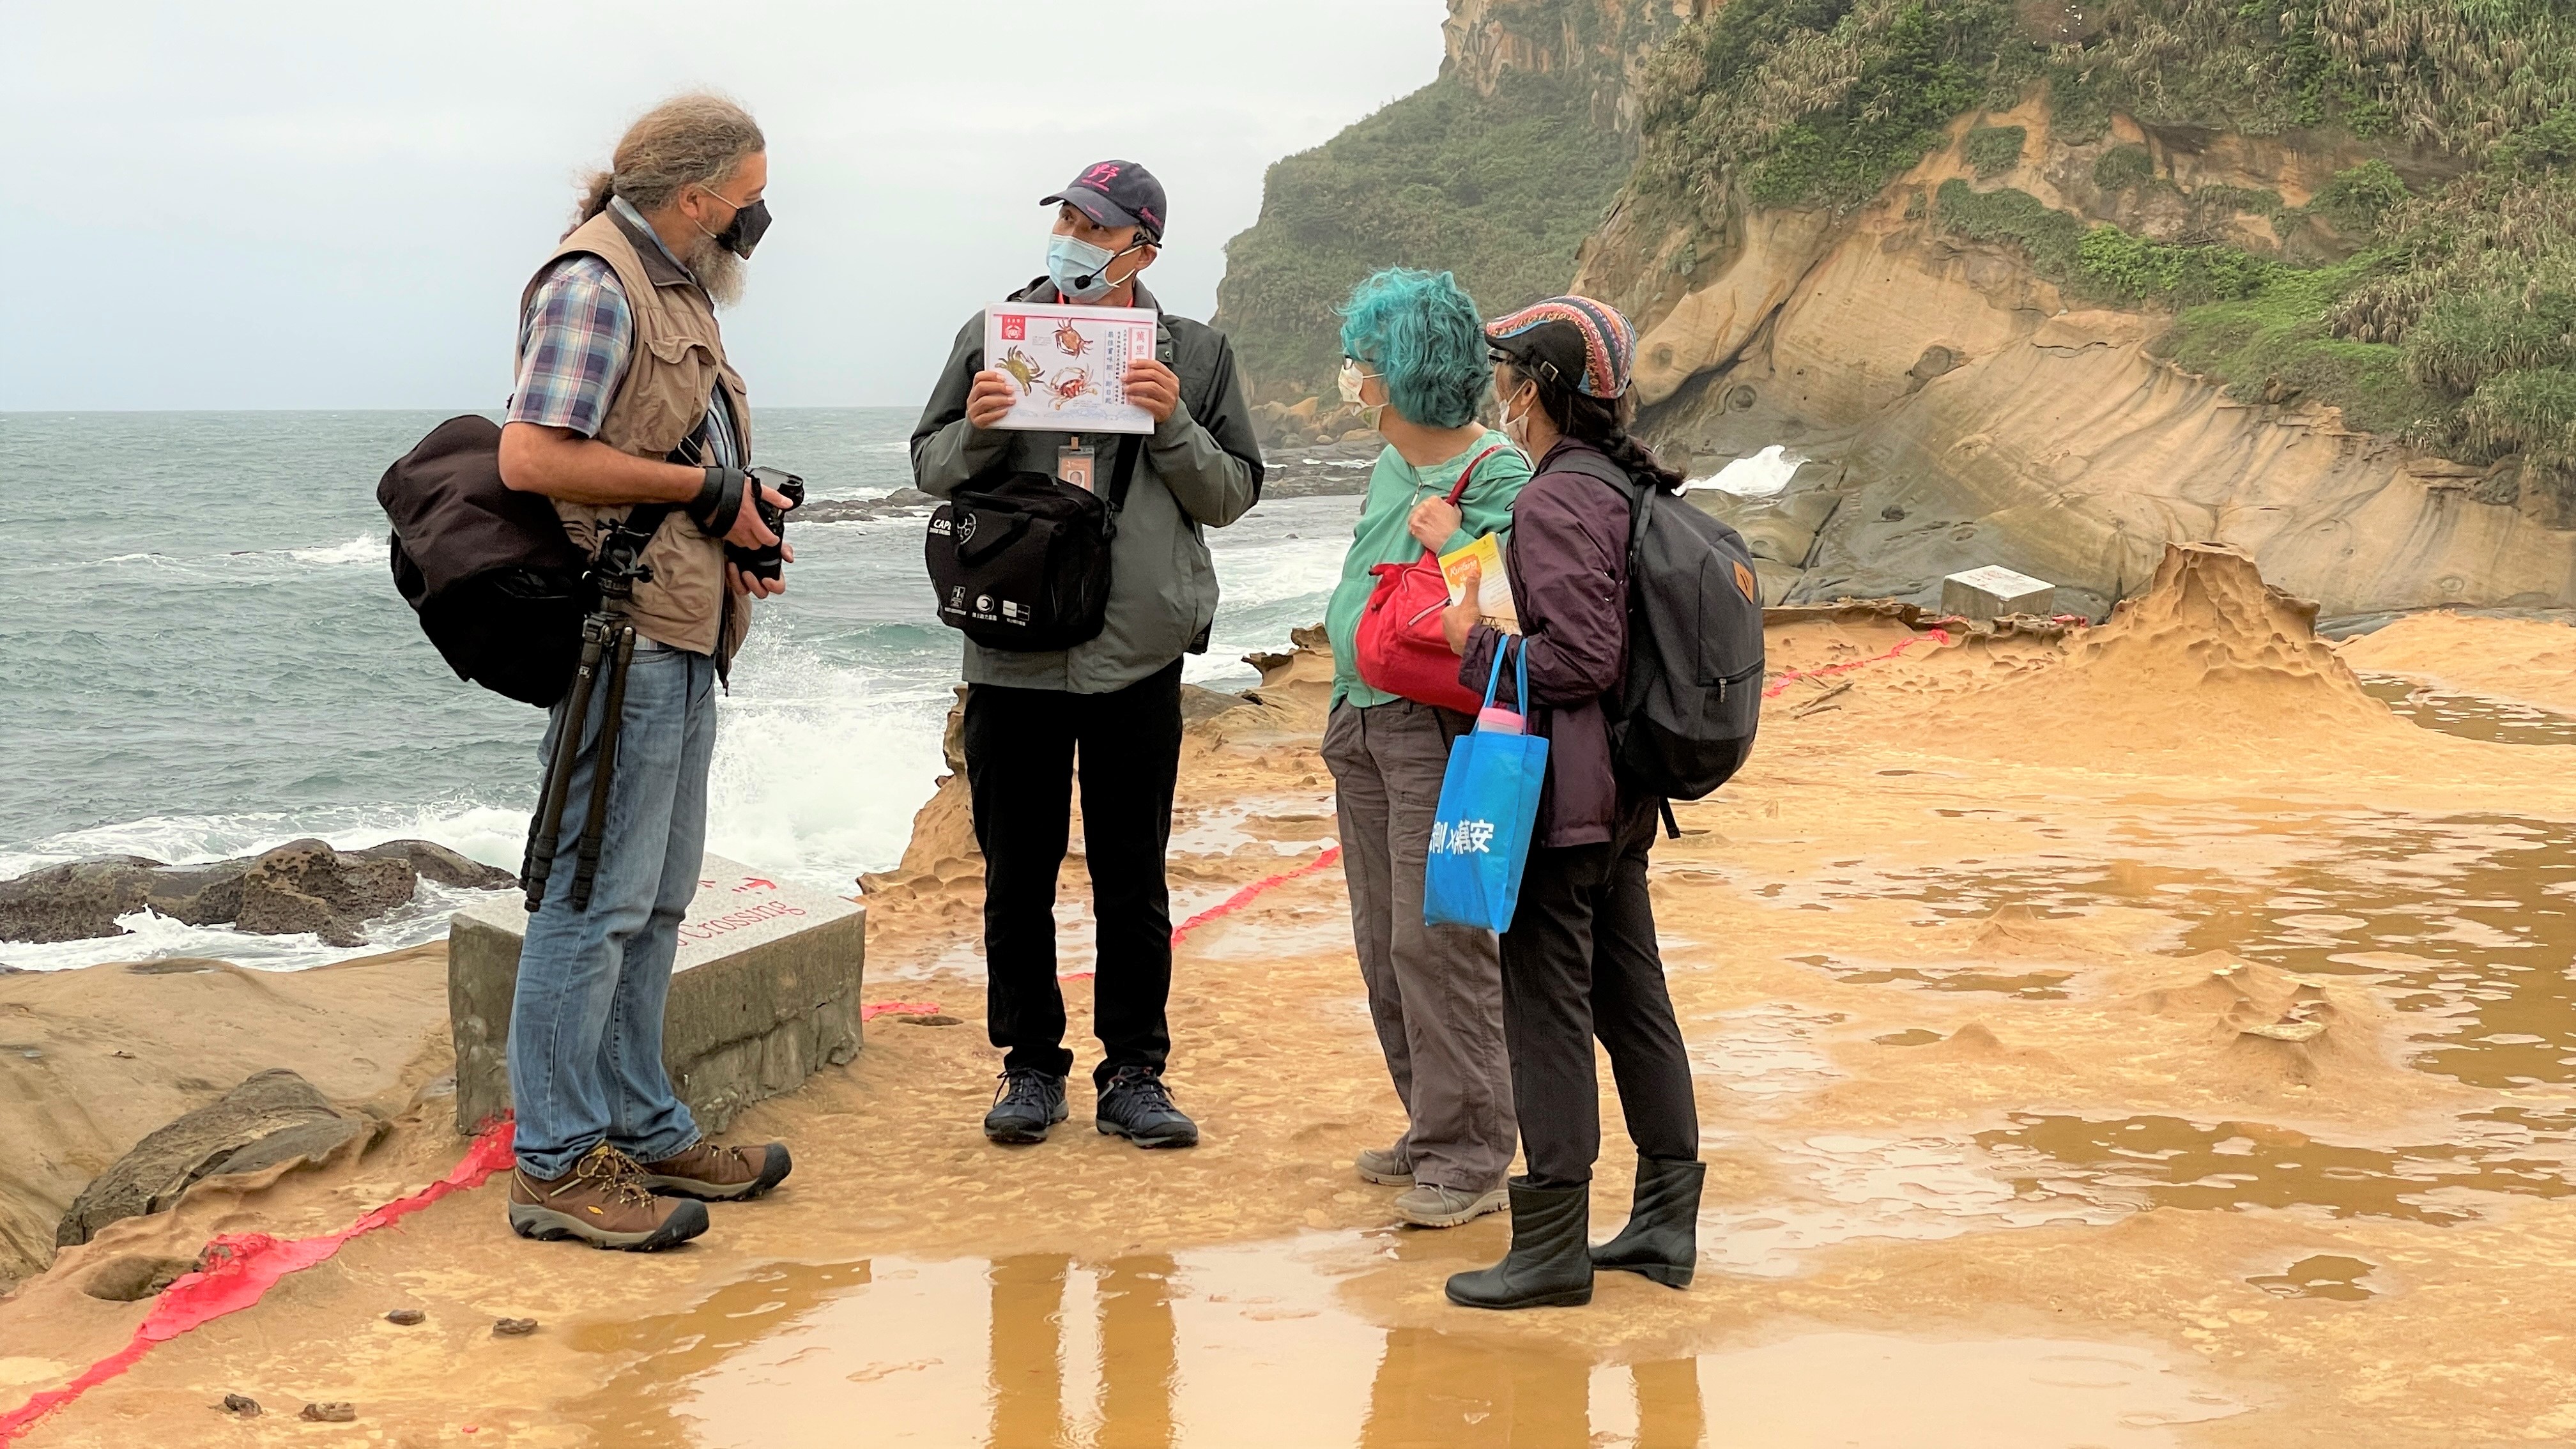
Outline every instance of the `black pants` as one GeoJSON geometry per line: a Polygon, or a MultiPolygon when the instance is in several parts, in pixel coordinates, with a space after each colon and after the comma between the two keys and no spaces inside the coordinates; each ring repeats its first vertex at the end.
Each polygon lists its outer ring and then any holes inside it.
{"type": "Polygon", "coordinates": [[[1690,1161],[1698,1156],[1699,1133],[1689,1065],[1663,975],[1647,884],[1647,862],[1657,820],[1652,801],[1625,814],[1611,842],[1530,852],[1511,928],[1500,937],[1505,1035],[1528,1174],[1538,1187],[1568,1187],[1589,1182],[1600,1147],[1600,1112],[1592,1043],[1596,1035],[1608,1052],[1629,1136],[1643,1157],[1690,1161]]]}
{"type": "Polygon", "coordinates": [[[1086,851],[1096,925],[1095,1030],[1106,1052],[1095,1077],[1103,1085],[1122,1066],[1162,1070],[1170,1050],[1166,1011],[1171,975],[1170,923],[1165,864],[1182,725],[1179,702],[1180,662],[1119,691],[1095,695],[975,684],[966,694],[962,733],[976,837],[985,860],[985,937],[990,1038],[1006,1052],[1005,1066],[1067,1075],[1074,1058],[1063,1044],[1067,1019],[1057,973],[1054,907],[1060,867],[1068,847],[1070,793],[1078,755],[1086,851]]]}

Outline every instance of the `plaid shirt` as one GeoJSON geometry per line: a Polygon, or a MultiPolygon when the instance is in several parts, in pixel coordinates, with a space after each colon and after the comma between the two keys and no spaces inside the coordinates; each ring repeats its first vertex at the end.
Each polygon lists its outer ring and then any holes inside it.
{"type": "MultiPolygon", "coordinates": [[[[505,420],[565,429],[585,437],[595,437],[627,368],[636,332],[632,309],[612,266],[599,256],[585,254],[565,258],[550,271],[532,297],[520,331],[518,376],[505,420]]],[[[730,413],[720,383],[711,393],[705,429],[707,464],[732,467],[743,466],[730,413]]],[[[648,238],[654,235],[622,198],[613,201],[648,238]]]]}

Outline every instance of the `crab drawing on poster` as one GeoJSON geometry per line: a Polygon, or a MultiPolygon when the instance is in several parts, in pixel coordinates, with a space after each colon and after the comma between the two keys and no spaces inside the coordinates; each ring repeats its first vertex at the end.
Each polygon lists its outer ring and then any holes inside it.
{"type": "Polygon", "coordinates": [[[1152,415],[1125,399],[1123,380],[1130,359],[1154,356],[1157,332],[1155,314],[1131,309],[1009,302],[986,309],[985,366],[1010,378],[1018,397],[998,428],[1076,433],[1150,433],[1155,427],[1152,415]]]}

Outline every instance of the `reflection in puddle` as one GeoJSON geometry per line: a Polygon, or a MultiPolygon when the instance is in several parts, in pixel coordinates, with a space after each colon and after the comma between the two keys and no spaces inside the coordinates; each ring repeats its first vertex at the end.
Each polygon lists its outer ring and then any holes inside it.
{"type": "Polygon", "coordinates": [[[2560,1197],[2576,1194],[2567,1162],[2517,1156],[2533,1139],[2509,1128],[2462,1122],[2464,1142],[2390,1150],[2323,1143],[2279,1126],[2233,1122],[2203,1125],[2163,1116],[2098,1122],[2070,1116],[2013,1114],[2013,1127],[1975,1136],[2017,1192],[2052,1201],[2075,1197],[2105,1204],[2192,1209],[2322,1207],[2335,1217],[2395,1218],[2445,1226],[2479,1217],[2472,1193],[2488,1192],[2560,1197]]]}
{"type": "Polygon", "coordinates": [[[1802,909],[1836,910],[1860,898],[1922,902],[1929,921],[1977,919],[2014,904],[2045,920],[2112,906],[2162,911],[2185,921],[2187,951],[2222,950],[2304,974],[2367,975],[2395,988],[2398,1007],[2453,1019],[2454,1037],[2423,1049],[2416,1066],[2485,1087],[2576,1082],[2576,990],[2571,990],[2570,960],[2576,957],[2576,826],[2513,816],[2422,817],[2356,814],[2292,820],[2238,816],[2174,820],[2132,830],[2142,853],[2187,859],[2202,839],[2261,834],[2309,837],[2308,856],[2287,867],[2189,868],[2139,856],[2109,860],[2057,854],[1882,871],[1849,861],[1817,878],[1768,883],[1755,895],[1802,909]]]}
{"type": "Polygon", "coordinates": [[[2474,695],[2446,693],[2412,679],[2390,675],[2362,675],[2365,691],[2389,704],[2392,712],[2422,727],[2473,740],[2510,745],[2576,745],[2576,718],[2531,706],[2474,695]]]}
{"type": "Polygon", "coordinates": [[[2358,1281],[2375,1270],[2376,1266],[2364,1260],[2338,1255],[2315,1255],[2296,1262],[2282,1273],[2252,1276],[2244,1281],[2272,1295],[2287,1298],[2317,1298],[2341,1301],[2364,1301],[2376,1295],[2358,1281]]]}
{"type": "Polygon", "coordinates": [[[1731,1353],[1610,1366],[1498,1327],[1378,1329],[1338,1305],[1332,1279],[1279,1246],[1084,1262],[1055,1254],[975,1261],[776,1266],[725,1288],[694,1310],[636,1322],[578,1327],[575,1349],[632,1361],[566,1414],[604,1442],[641,1446],[978,1445],[993,1449],[1173,1449],[1177,1446],[1462,1446],[1624,1446],[1629,1449],[1698,1444],[1719,1428],[1730,1442],[1806,1447],[1877,1441],[1906,1424],[1909,1445],[2010,1449],[2096,1442],[2171,1446],[2170,1428],[2241,1411],[2138,1349],[2053,1338],[1933,1342],[1861,1333],[1818,1333],[1731,1353]]]}

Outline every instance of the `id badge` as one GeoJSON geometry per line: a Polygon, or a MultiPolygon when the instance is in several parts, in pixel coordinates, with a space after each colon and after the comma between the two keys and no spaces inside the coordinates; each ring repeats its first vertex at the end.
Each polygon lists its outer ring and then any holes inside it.
{"type": "Polygon", "coordinates": [[[1096,450],[1092,445],[1073,444],[1059,447],[1058,476],[1062,481],[1087,491],[1096,491],[1094,483],[1094,465],[1096,450]]]}

